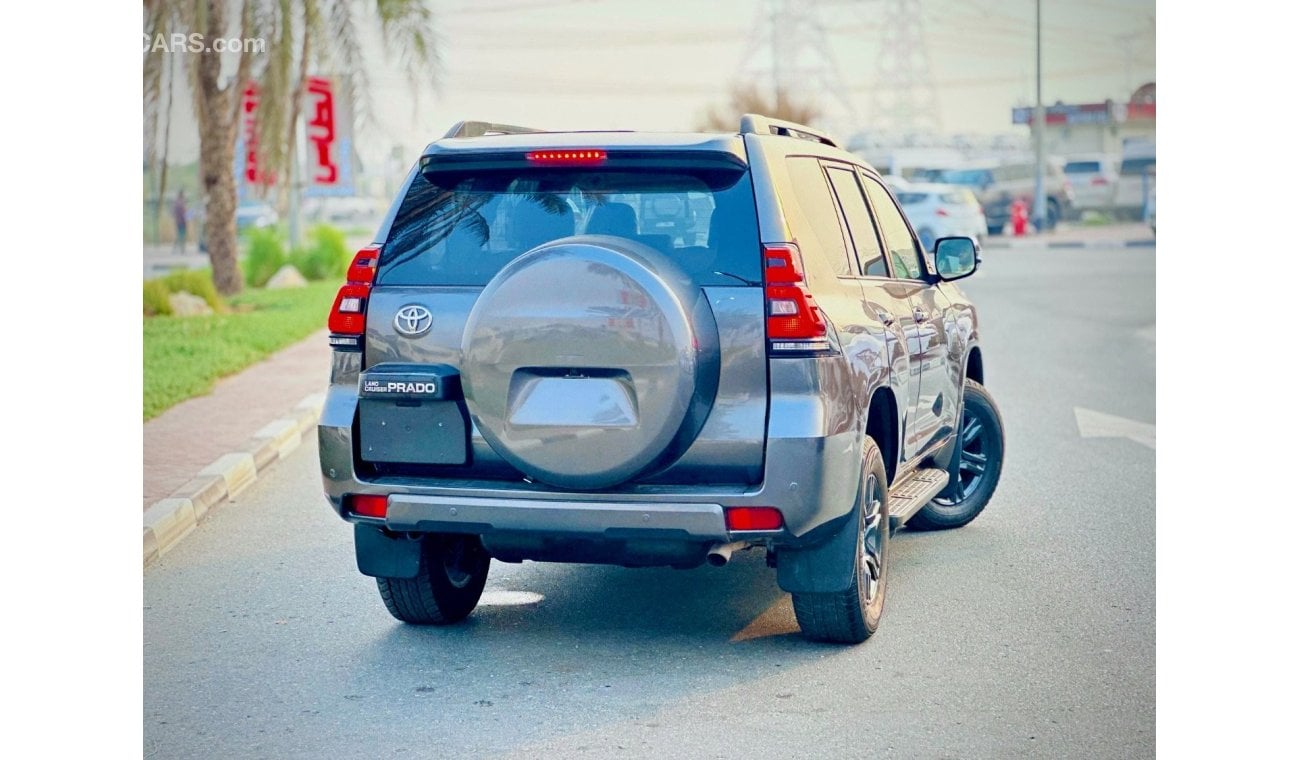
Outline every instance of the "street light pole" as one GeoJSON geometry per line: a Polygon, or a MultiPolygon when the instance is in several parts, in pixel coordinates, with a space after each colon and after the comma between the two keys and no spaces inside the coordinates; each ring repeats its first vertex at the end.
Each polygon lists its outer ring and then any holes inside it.
{"type": "Polygon", "coordinates": [[[1035,192],[1033,206],[1033,219],[1035,227],[1040,232],[1044,230],[1047,208],[1045,186],[1044,137],[1045,127],[1045,115],[1042,96],[1042,46],[1041,23],[1041,0],[1036,0],[1036,103],[1034,115],[1035,170],[1035,192]]]}

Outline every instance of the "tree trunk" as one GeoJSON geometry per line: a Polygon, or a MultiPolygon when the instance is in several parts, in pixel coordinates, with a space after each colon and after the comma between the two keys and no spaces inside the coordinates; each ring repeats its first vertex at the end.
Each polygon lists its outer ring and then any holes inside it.
{"type": "MultiPolygon", "coordinates": [[[[223,88],[220,81],[221,53],[205,52],[199,54],[194,91],[200,136],[200,179],[206,200],[204,225],[215,287],[223,295],[232,295],[242,290],[243,280],[238,264],[238,244],[236,222],[237,189],[234,171],[234,152],[239,122],[237,117],[241,94],[248,75],[251,58],[242,53],[236,76],[223,88]]],[[[227,4],[222,0],[206,0],[206,39],[215,39],[227,33],[226,16],[227,4]]],[[[249,27],[251,3],[244,3],[244,30],[249,27]]]]}
{"type": "Polygon", "coordinates": [[[216,118],[207,118],[200,123],[200,174],[206,199],[205,230],[208,253],[212,267],[214,284],[221,295],[231,295],[242,291],[243,281],[238,264],[238,243],[236,221],[237,192],[234,173],[234,141],[228,138],[227,132],[234,133],[234,124],[220,124],[216,118]]]}

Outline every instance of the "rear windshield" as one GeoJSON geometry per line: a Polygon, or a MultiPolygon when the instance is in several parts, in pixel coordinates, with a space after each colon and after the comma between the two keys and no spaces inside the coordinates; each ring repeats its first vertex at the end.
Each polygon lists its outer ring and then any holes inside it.
{"type": "Polygon", "coordinates": [[[1154,170],[1156,159],[1152,157],[1136,158],[1125,159],[1121,165],[1120,174],[1126,176],[1137,176],[1154,170]]]}
{"type": "Polygon", "coordinates": [[[895,195],[901,205],[914,205],[926,201],[928,194],[920,192],[900,192],[896,191],[895,195]]]}
{"type": "Polygon", "coordinates": [[[1072,161],[1066,163],[1063,168],[1064,172],[1068,174],[1093,173],[1101,171],[1101,164],[1097,161],[1072,161]]]}
{"type": "Polygon", "coordinates": [[[560,168],[511,170],[432,176],[445,187],[418,173],[399,208],[380,259],[376,285],[485,285],[505,264],[534,247],[559,238],[583,234],[611,235],[635,240],[669,256],[701,285],[738,285],[740,278],[756,283],[762,279],[755,205],[748,171],[655,170],[624,171],[560,168]]]}

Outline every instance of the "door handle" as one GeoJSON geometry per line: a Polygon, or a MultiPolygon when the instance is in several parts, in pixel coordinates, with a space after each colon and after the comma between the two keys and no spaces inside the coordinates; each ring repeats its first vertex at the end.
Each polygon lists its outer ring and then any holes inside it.
{"type": "Polygon", "coordinates": [[[884,310],[878,310],[877,315],[881,323],[885,326],[892,326],[896,320],[893,314],[884,310]]]}

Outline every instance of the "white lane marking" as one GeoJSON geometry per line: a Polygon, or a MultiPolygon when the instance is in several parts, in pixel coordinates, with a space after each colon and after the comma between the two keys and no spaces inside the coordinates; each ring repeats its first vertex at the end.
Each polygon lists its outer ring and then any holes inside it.
{"type": "Polygon", "coordinates": [[[541,594],[523,591],[499,590],[485,590],[479,601],[479,606],[510,606],[536,604],[544,598],[541,594]]]}
{"type": "Polygon", "coordinates": [[[1156,424],[1141,422],[1075,406],[1074,410],[1079,433],[1083,438],[1110,437],[1127,438],[1155,450],[1156,446],[1156,424]]]}

